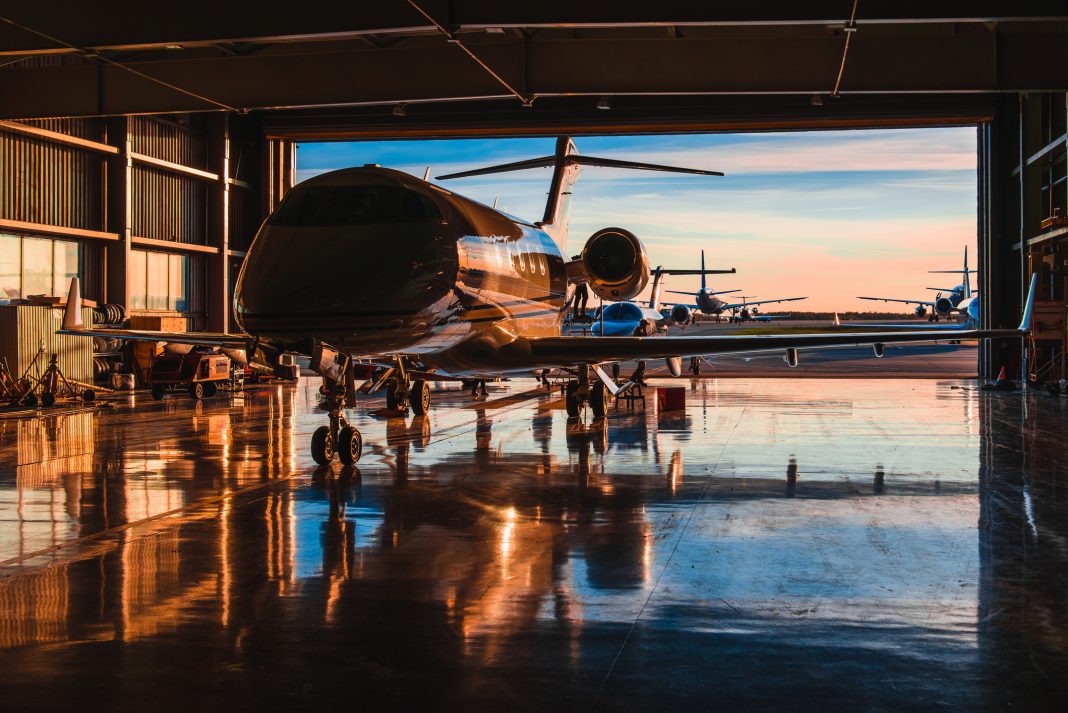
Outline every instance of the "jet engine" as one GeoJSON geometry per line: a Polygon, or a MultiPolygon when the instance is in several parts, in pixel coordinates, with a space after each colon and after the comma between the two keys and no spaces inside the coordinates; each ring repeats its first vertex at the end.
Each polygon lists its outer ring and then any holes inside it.
{"type": "Polygon", "coordinates": [[[927,313],[927,309],[925,305],[918,305],[915,309],[915,315],[920,318],[925,317],[927,313]]]}
{"type": "Polygon", "coordinates": [[[684,326],[690,323],[694,312],[688,307],[684,305],[676,305],[671,310],[670,316],[674,323],[679,326],[684,326]]]}
{"type": "Polygon", "coordinates": [[[939,295],[935,301],[935,308],[937,313],[942,314],[947,314],[951,312],[954,306],[950,299],[939,295]]]}
{"type": "Polygon", "coordinates": [[[586,282],[594,294],[605,300],[629,300],[638,295],[648,284],[650,273],[649,259],[642,243],[634,234],[624,229],[612,227],[599,230],[588,239],[578,259],[568,264],[568,276],[575,282],[586,282]]]}

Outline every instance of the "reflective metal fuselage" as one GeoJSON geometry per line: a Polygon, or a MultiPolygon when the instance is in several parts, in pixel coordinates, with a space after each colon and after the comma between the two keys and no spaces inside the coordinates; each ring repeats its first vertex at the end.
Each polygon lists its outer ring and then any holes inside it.
{"type": "Polygon", "coordinates": [[[315,340],[355,356],[405,354],[418,356],[425,364],[453,374],[508,372],[507,347],[518,336],[560,335],[568,286],[563,253],[546,231],[396,170],[367,167],[331,172],[294,186],[281,206],[261,227],[245,260],[235,291],[235,316],[242,330],[268,344],[303,351],[315,340]]]}
{"type": "Polygon", "coordinates": [[[722,313],[727,303],[717,297],[711,290],[705,289],[700,289],[696,294],[696,305],[702,313],[710,315],[718,315],[722,313]]]}

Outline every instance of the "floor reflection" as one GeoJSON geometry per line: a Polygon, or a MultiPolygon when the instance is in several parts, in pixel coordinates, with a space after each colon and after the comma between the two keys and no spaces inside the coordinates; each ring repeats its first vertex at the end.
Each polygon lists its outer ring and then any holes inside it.
{"type": "Polygon", "coordinates": [[[370,446],[358,468],[315,468],[302,449],[321,417],[311,390],[276,387],[195,405],[178,399],[31,421],[0,421],[0,692],[15,709],[49,709],[91,687],[110,709],[140,708],[149,692],[168,709],[221,704],[315,706],[335,694],[337,680],[359,680],[364,700],[450,709],[659,707],[703,700],[729,705],[855,708],[909,706],[917,701],[974,707],[1039,706],[1064,692],[1057,674],[1068,658],[1068,585],[1063,406],[1040,397],[968,392],[932,382],[808,382],[783,397],[771,382],[694,382],[685,415],[620,410],[598,420],[567,419],[557,394],[516,393],[472,405],[466,393],[443,392],[429,417],[377,420],[358,409],[352,414],[370,446]]]}

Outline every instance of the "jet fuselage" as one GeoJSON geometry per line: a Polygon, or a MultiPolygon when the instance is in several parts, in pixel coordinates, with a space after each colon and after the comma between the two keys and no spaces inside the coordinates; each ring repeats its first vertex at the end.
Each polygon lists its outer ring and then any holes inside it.
{"type": "Polygon", "coordinates": [[[545,230],[395,170],[367,167],[330,172],[295,186],[259,231],[247,255],[235,289],[235,314],[240,328],[264,342],[283,348],[316,340],[353,355],[404,353],[451,373],[463,373],[469,365],[485,373],[487,356],[518,337],[560,335],[568,289],[564,254],[545,230]]]}

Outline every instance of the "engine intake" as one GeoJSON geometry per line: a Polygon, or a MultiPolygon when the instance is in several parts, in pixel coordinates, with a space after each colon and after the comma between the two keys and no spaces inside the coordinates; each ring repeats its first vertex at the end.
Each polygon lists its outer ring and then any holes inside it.
{"type": "Polygon", "coordinates": [[[648,256],[640,240],[632,233],[624,229],[612,227],[597,231],[587,240],[576,266],[580,268],[573,279],[585,280],[594,294],[605,300],[629,300],[640,294],[649,282],[650,270],[648,256]]]}
{"type": "Polygon", "coordinates": [[[947,315],[953,310],[953,303],[949,298],[943,297],[938,297],[935,302],[935,307],[938,314],[947,315]]]}
{"type": "Polygon", "coordinates": [[[692,310],[688,307],[684,305],[676,305],[671,310],[671,318],[674,323],[679,326],[685,326],[691,321],[693,314],[692,310]]]}

